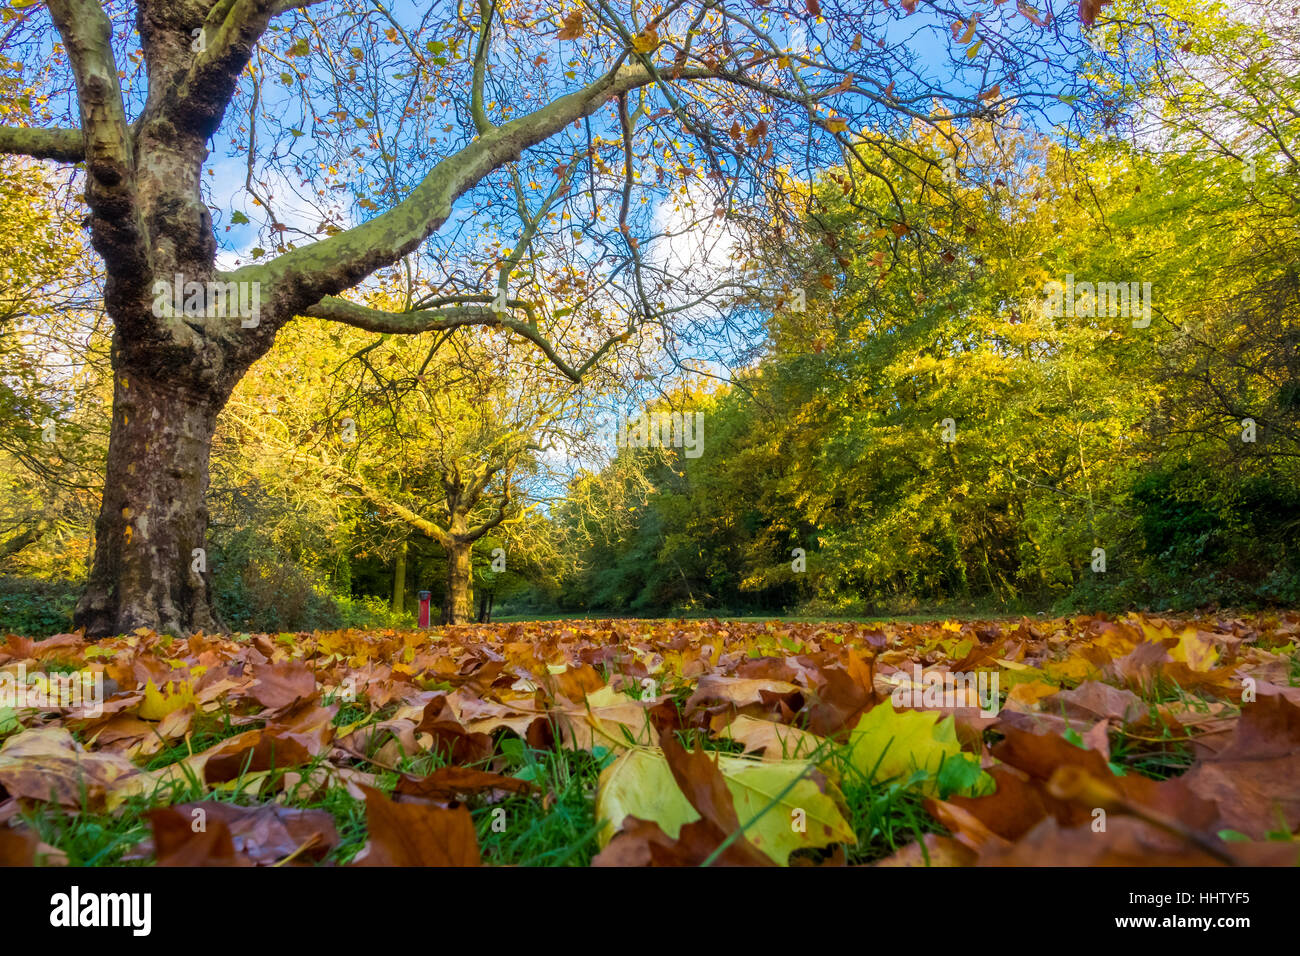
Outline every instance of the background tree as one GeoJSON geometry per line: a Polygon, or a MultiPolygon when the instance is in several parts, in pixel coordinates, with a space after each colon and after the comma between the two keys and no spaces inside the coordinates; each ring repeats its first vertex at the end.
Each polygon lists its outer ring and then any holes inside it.
{"type": "MultiPolygon", "coordinates": [[[[495,562],[499,567],[524,558],[513,534],[551,482],[545,459],[580,423],[582,394],[529,349],[503,340],[490,346],[452,330],[417,351],[409,340],[340,336],[317,322],[292,334],[294,362],[261,365],[230,405],[238,442],[263,446],[267,457],[289,464],[280,479],[286,494],[351,501],[349,505],[381,549],[395,557],[394,594],[405,595],[409,547],[424,539],[438,547],[445,563],[442,615],[445,624],[473,620],[473,549],[490,535],[505,554],[495,562]],[[260,395],[275,395],[276,414],[267,416],[260,395]]],[[[423,555],[417,546],[410,562],[423,555]]]]}
{"type": "MultiPolygon", "coordinates": [[[[703,458],[652,473],[653,492],[623,508],[637,517],[597,539],[582,556],[590,571],[575,581],[573,603],[638,608],[787,608],[801,602],[808,611],[894,611],[954,601],[1003,607],[1151,605],[1291,600],[1300,577],[1293,546],[1297,479],[1288,430],[1262,425],[1256,442],[1243,441],[1242,417],[1287,424],[1297,331],[1290,250],[1272,240],[1278,217],[1241,205],[1240,165],[1206,155],[1154,155],[1106,140],[1067,155],[1039,136],[992,130],[973,135],[947,195],[901,190],[905,224],[880,226],[868,212],[876,205],[833,170],[814,185],[818,214],[806,224],[783,285],[810,289],[806,310],[786,308],[771,314],[768,355],[708,405],[710,443],[703,458]],[[1149,282],[1149,322],[1139,300],[1125,313],[1081,307],[1056,314],[1045,307],[1047,282],[1149,282]],[[796,546],[807,551],[802,574],[791,561],[796,546]]],[[[932,137],[919,136],[908,147],[921,154],[936,149],[932,137]]]]}
{"type": "Polygon", "coordinates": [[[56,633],[70,630],[72,603],[88,566],[92,524],[97,507],[108,431],[106,404],[111,388],[105,321],[96,301],[94,265],[82,241],[73,183],[30,160],[7,158],[0,162],[0,219],[6,226],[0,237],[0,627],[26,633],[56,633]]]}

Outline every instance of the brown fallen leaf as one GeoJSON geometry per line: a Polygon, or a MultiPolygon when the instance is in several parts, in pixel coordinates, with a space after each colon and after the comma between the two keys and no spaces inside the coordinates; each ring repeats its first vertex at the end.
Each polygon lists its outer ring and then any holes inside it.
{"type": "MultiPolygon", "coordinates": [[[[736,845],[744,838],[739,838],[720,853],[716,852],[727,836],[715,823],[702,819],[682,826],[677,839],[670,838],[656,823],[628,815],[617,835],[592,861],[592,866],[645,867],[700,866],[709,861],[714,866],[772,866],[772,861],[760,852],[756,858],[743,846],[736,845]]],[[[745,844],[756,853],[751,844],[745,844]]]]}
{"type": "Polygon", "coordinates": [[[715,759],[702,749],[687,751],[678,741],[674,733],[662,734],[661,749],[671,772],[679,788],[702,819],[682,827],[683,833],[689,828],[691,832],[678,838],[684,847],[691,847],[693,852],[711,844],[710,853],[727,844],[716,861],[723,865],[772,866],[772,860],[759,850],[744,836],[731,793],[715,759]]]}
{"type": "Polygon", "coordinates": [[[120,753],[129,758],[139,755],[147,756],[158,751],[166,744],[158,733],[158,724],[142,720],[133,714],[119,712],[97,728],[89,737],[88,744],[96,749],[120,753]]]}
{"type": "Polygon", "coordinates": [[[22,866],[20,867],[34,866],[36,862],[35,856],[38,841],[35,835],[29,831],[19,831],[0,826],[0,867],[22,866]]]}
{"type": "Polygon", "coordinates": [[[395,803],[379,790],[364,786],[369,841],[354,865],[364,866],[479,866],[481,861],[476,832],[469,811],[463,807],[444,809],[421,803],[395,803]]]}
{"type": "Polygon", "coordinates": [[[1093,680],[1083,682],[1075,689],[1062,691],[1039,701],[1039,709],[1043,712],[1081,719],[1090,723],[1100,720],[1114,721],[1116,725],[1140,723],[1147,714],[1147,705],[1134,693],[1093,680]]]}
{"type": "Polygon", "coordinates": [[[63,806],[80,808],[84,804],[94,811],[109,808],[129,795],[150,792],[156,784],[156,777],[141,771],[119,754],[86,752],[67,730],[60,727],[46,727],[26,730],[8,738],[0,749],[0,783],[10,795],[44,801],[52,800],[63,806]]]}
{"type": "Polygon", "coordinates": [[[224,820],[218,818],[202,830],[196,831],[191,818],[172,808],[162,808],[151,811],[148,815],[152,828],[157,865],[194,867],[205,866],[252,866],[251,861],[236,854],[229,827],[224,820]]]}
{"type": "MultiPolygon", "coordinates": [[[[1045,796],[1051,797],[1045,786],[1061,767],[1075,768],[1112,787],[1125,799],[1169,818],[1196,832],[1205,832],[1213,828],[1220,813],[1213,802],[1202,798],[1192,791],[1185,777],[1160,781],[1134,774],[1115,776],[1111,771],[1104,756],[1094,750],[1083,750],[1056,734],[1032,734],[1016,728],[1004,726],[1006,738],[992,749],[994,757],[1022,771],[1042,788],[1045,796]]],[[[1075,805],[1071,812],[1068,802],[1058,801],[1055,805],[1055,815],[1066,825],[1073,826],[1089,821],[1091,807],[1075,805]]]]}
{"type": "Polygon", "coordinates": [[[314,756],[301,744],[290,738],[279,739],[264,730],[256,729],[241,733],[217,744],[208,750],[187,758],[182,763],[199,771],[203,779],[210,783],[222,783],[237,779],[241,775],[276,769],[282,770],[310,763],[314,756]]]}
{"type": "Polygon", "coordinates": [[[934,834],[926,834],[923,842],[913,842],[902,848],[892,855],[875,863],[875,867],[959,867],[972,866],[978,858],[977,854],[969,848],[956,840],[934,834]]]}
{"type": "Polygon", "coordinates": [[[1105,667],[1103,672],[1107,677],[1140,691],[1150,686],[1160,673],[1165,663],[1172,661],[1164,644],[1160,641],[1147,641],[1136,646],[1132,652],[1121,657],[1112,659],[1105,667]]]}
{"type": "Polygon", "coordinates": [[[156,853],[159,865],[252,865],[269,866],[286,862],[307,863],[322,860],[339,841],[332,815],[323,810],[295,809],[272,805],[245,807],[218,801],[204,801],[173,806],[153,817],[154,838],[135,848],[138,855],[145,856],[151,849],[156,853]],[[230,840],[230,856],[226,852],[226,837],[230,840]],[[216,835],[209,839],[206,831],[213,831],[216,835]]]}
{"type": "Polygon", "coordinates": [[[556,674],[547,669],[543,669],[541,675],[542,684],[554,700],[562,698],[571,702],[583,701],[586,696],[599,690],[606,682],[592,665],[584,663],[576,666],[567,666],[556,674]]]}
{"type": "Polygon", "coordinates": [[[874,689],[874,680],[871,665],[851,649],[847,649],[843,664],[819,666],[818,672],[820,684],[808,692],[813,699],[805,708],[807,719],[806,730],[819,736],[829,737],[851,728],[865,712],[875,705],[879,698],[874,689]]]}
{"type": "Polygon", "coordinates": [[[599,745],[616,751],[633,746],[657,746],[658,734],[650,722],[647,703],[629,698],[607,686],[586,697],[585,705],[566,705],[552,710],[550,718],[556,729],[559,741],[566,747],[581,750],[592,750],[599,745]]]}
{"type": "Polygon", "coordinates": [[[462,796],[487,792],[491,800],[496,801],[510,793],[527,793],[537,789],[531,782],[493,772],[453,766],[439,768],[421,779],[407,773],[400,777],[394,790],[394,794],[441,802],[457,800],[462,796]]]}
{"type": "Polygon", "coordinates": [[[454,764],[476,763],[490,758],[495,750],[491,736],[485,732],[470,732],[459,720],[444,695],[431,700],[425,705],[422,717],[415,730],[415,734],[428,733],[433,739],[432,750],[454,764]]]}
{"type": "Polygon", "coordinates": [[[779,698],[789,698],[802,692],[797,685],[778,680],[730,677],[713,674],[700,677],[695,690],[684,706],[684,713],[690,715],[696,711],[720,705],[729,705],[739,708],[757,704],[767,704],[779,698]]]}
{"type": "MultiPolygon", "coordinates": [[[[1011,866],[1224,866],[1224,862],[1185,841],[1164,832],[1142,821],[1122,816],[1108,818],[1105,831],[1095,831],[1089,826],[1064,828],[1053,818],[1044,819],[1022,839],[1009,847],[994,847],[979,855],[978,866],[1011,866]]],[[[1300,844],[1223,844],[1228,851],[1247,865],[1295,865],[1300,855],[1300,844]]]]}
{"type": "Polygon", "coordinates": [[[315,697],[311,697],[280,713],[276,718],[269,720],[263,730],[263,737],[278,742],[295,745],[314,757],[326,752],[335,735],[334,719],[338,712],[338,705],[321,706],[315,697]]]}
{"type": "Polygon", "coordinates": [[[987,771],[995,782],[996,788],[993,794],[982,797],[949,796],[947,802],[967,812],[987,830],[1004,839],[1015,841],[1049,814],[1049,808],[1056,808],[1055,816],[1062,817],[1069,811],[1058,807],[1058,802],[1043,792],[1042,788],[1031,783],[1022,773],[1003,765],[996,765],[987,771]]]}
{"type": "Polygon", "coordinates": [[[1243,704],[1242,713],[1229,744],[1215,756],[1195,765],[1182,779],[1193,792],[1218,804],[1226,826],[1257,839],[1277,830],[1293,833],[1300,825],[1300,709],[1273,685],[1260,684],[1256,701],[1243,704]]]}
{"type": "Polygon", "coordinates": [[[268,709],[279,710],[316,694],[316,678],[312,670],[300,661],[283,661],[255,667],[251,670],[254,680],[246,694],[268,709]]]}

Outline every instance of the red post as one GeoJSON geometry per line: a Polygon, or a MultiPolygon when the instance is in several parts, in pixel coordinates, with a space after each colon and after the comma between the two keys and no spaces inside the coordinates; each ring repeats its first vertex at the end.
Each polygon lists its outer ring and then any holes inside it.
{"type": "Polygon", "coordinates": [[[431,592],[427,590],[422,590],[418,592],[419,607],[418,612],[418,628],[428,628],[430,625],[430,614],[431,592]]]}

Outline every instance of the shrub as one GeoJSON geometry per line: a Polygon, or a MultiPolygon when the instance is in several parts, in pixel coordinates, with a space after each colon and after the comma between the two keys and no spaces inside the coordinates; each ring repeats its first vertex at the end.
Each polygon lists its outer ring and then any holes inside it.
{"type": "Polygon", "coordinates": [[[45,580],[28,577],[0,575],[0,635],[11,633],[31,637],[43,637],[70,631],[72,627],[72,615],[82,587],[81,583],[63,579],[45,580]]]}

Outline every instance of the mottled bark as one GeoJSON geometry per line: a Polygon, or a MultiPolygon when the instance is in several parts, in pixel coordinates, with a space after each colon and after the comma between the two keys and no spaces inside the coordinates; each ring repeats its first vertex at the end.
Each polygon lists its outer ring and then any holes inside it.
{"type": "Polygon", "coordinates": [[[472,619],[473,602],[472,591],[471,543],[452,538],[447,554],[448,568],[446,585],[440,621],[445,624],[469,623],[472,619]]]}
{"type": "Polygon", "coordinates": [[[113,416],[102,505],[97,521],[94,562],[87,588],[76,609],[74,621],[92,637],[128,632],[138,627],[179,634],[223,629],[212,607],[207,547],[209,455],[218,413],[228,393],[194,392],[161,376],[144,374],[117,362],[113,416]]]}

